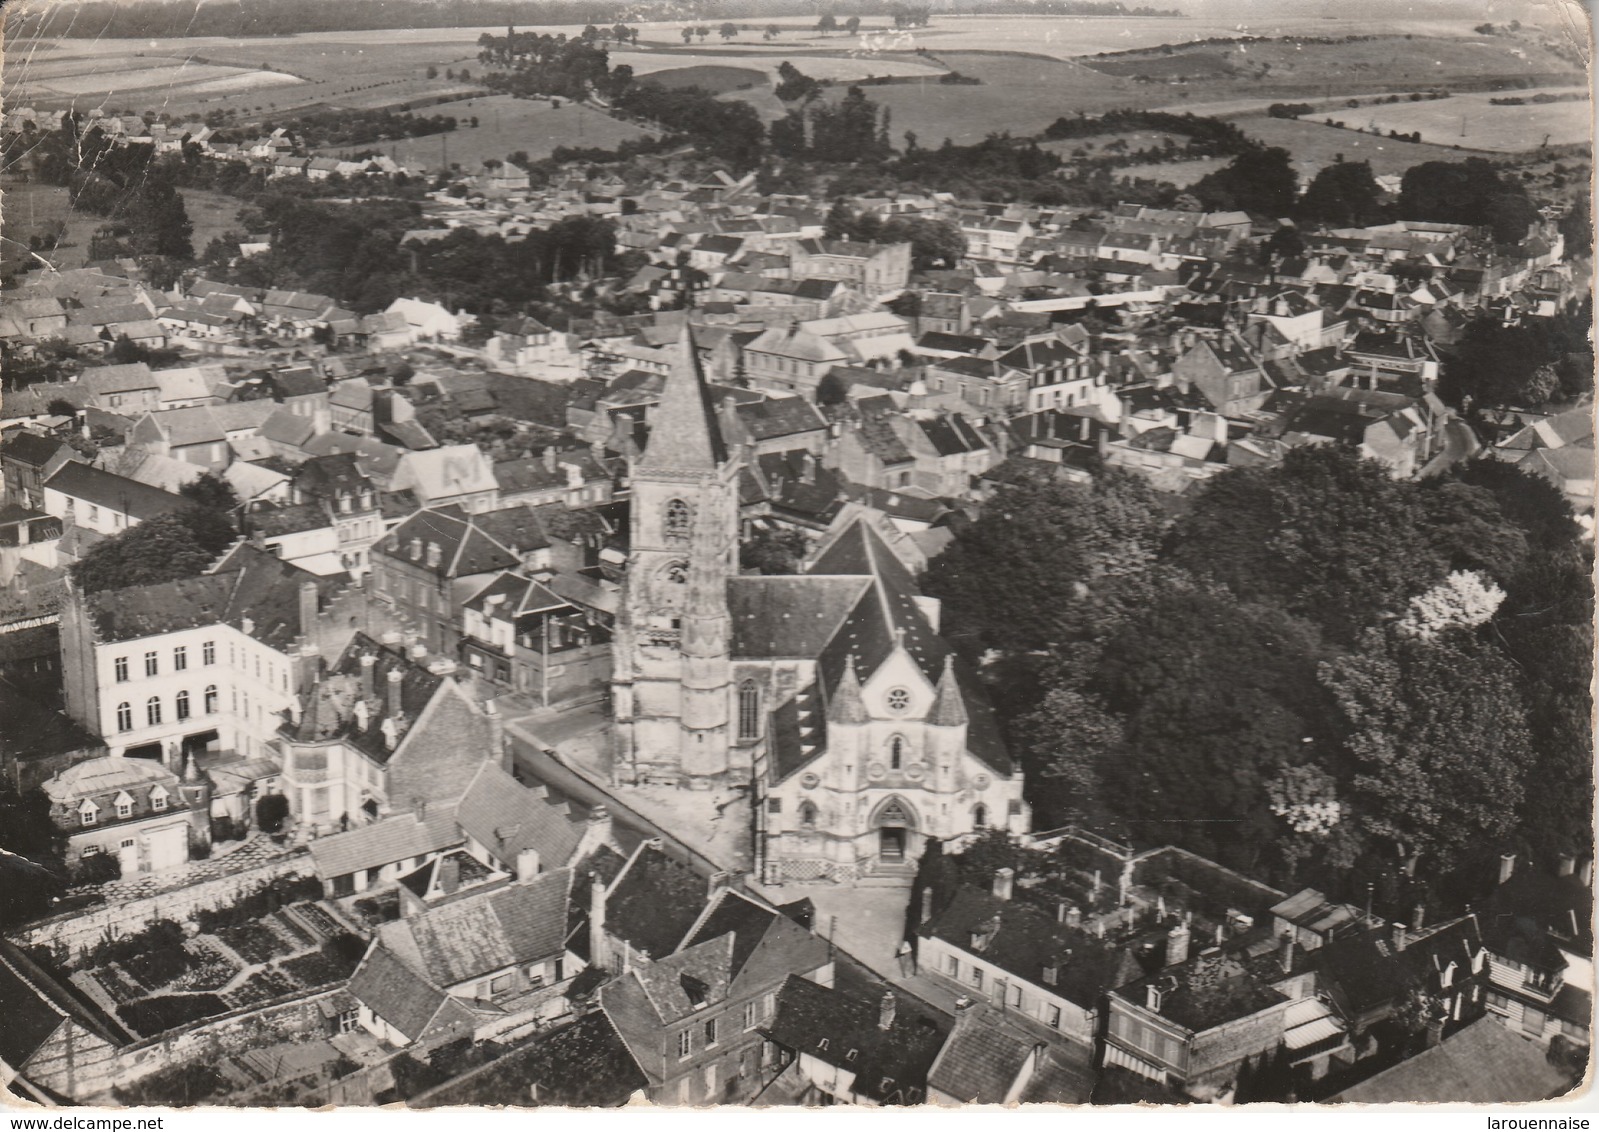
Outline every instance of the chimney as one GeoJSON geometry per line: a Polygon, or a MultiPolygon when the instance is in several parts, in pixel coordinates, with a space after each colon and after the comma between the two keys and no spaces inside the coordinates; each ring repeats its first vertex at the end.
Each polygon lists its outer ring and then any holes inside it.
{"type": "Polygon", "coordinates": [[[1282,972],[1286,974],[1292,971],[1294,960],[1294,936],[1292,932],[1284,932],[1280,939],[1279,956],[1279,962],[1282,972]]]}
{"type": "Polygon", "coordinates": [[[596,806],[591,810],[587,820],[588,826],[591,832],[591,841],[595,847],[608,843],[612,836],[612,819],[607,808],[603,806],[596,806]]]}
{"type": "Polygon", "coordinates": [[[1578,871],[1578,875],[1584,888],[1591,887],[1593,879],[1593,860],[1590,858],[1585,858],[1582,862],[1578,871]]]}
{"type": "Polygon", "coordinates": [[[460,888],[460,861],[452,854],[440,858],[437,867],[437,887],[441,895],[449,895],[455,893],[460,888]]]}
{"type": "Polygon", "coordinates": [[[1442,1013],[1436,1013],[1427,1023],[1425,1034],[1425,1048],[1430,1049],[1440,1044],[1446,1019],[1442,1013]]]}
{"type": "Polygon", "coordinates": [[[387,675],[387,715],[391,721],[400,715],[402,710],[401,696],[402,674],[399,669],[390,669],[387,675]]]}
{"type": "Polygon", "coordinates": [[[1162,1001],[1161,990],[1152,983],[1146,985],[1146,1008],[1152,1012],[1159,1013],[1162,1001]]]}
{"type": "Polygon", "coordinates": [[[1001,868],[995,872],[993,883],[993,894],[998,900],[1009,901],[1012,897],[1015,873],[1012,868],[1001,868]]]}
{"type": "Polygon", "coordinates": [[[1406,927],[1403,923],[1395,921],[1391,926],[1391,936],[1392,948],[1395,953],[1403,952],[1407,946],[1408,940],[1406,927]]]}
{"type": "Polygon", "coordinates": [[[318,619],[319,590],[315,581],[304,581],[299,588],[299,614],[300,622],[299,631],[300,635],[309,638],[318,619]]]}
{"type": "Polygon", "coordinates": [[[722,890],[729,887],[731,874],[724,871],[712,872],[708,879],[707,898],[712,900],[722,890]]]}
{"type": "Polygon", "coordinates": [[[1557,875],[1562,878],[1572,876],[1575,870],[1575,859],[1572,855],[1566,854],[1561,854],[1558,860],[1557,875]]]}
{"type": "Polygon", "coordinates": [[[363,654],[360,658],[360,663],[362,698],[368,700],[375,698],[374,671],[377,657],[373,654],[363,654]]]}
{"type": "Polygon", "coordinates": [[[370,722],[370,710],[366,699],[357,699],[353,711],[354,721],[358,732],[365,732],[370,722]]]}
{"type": "Polygon", "coordinates": [[[893,1027],[896,1013],[896,998],[892,992],[887,992],[881,997],[878,1026],[881,1031],[888,1031],[893,1027]]]}
{"type": "Polygon", "coordinates": [[[505,740],[504,720],[494,701],[485,701],[484,710],[489,724],[490,744],[490,753],[493,760],[504,766],[506,749],[505,740]]]}
{"type": "Polygon", "coordinates": [[[1186,924],[1179,923],[1170,930],[1167,935],[1166,962],[1168,966],[1184,963],[1189,956],[1191,933],[1186,924]]]}
{"type": "Polygon", "coordinates": [[[1066,907],[1063,921],[1067,927],[1080,929],[1082,925],[1082,913],[1081,909],[1074,905],[1066,907]]]}
{"type": "Polygon", "coordinates": [[[607,965],[605,928],[606,912],[606,893],[605,884],[597,872],[591,875],[590,894],[589,939],[589,960],[592,965],[602,967],[607,965]]]}
{"type": "Polygon", "coordinates": [[[932,918],[934,893],[930,886],[923,889],[921,897],[919,923],[926,923],[932,918]]]}
{"type": "Polygon", "coordinates": [[[1420,932],[1424,926],[1425,906],[1425,902],[1417,902],[1414,907],[1412,921],[1410,926],[1413,931],[1420,932]]]}
{"type": "Polygon", "coordinates": [[[556,470],[557,460],[557,452],[555,447],[552,445],[545,448],[542,453],[543,465],[547,473],[554,475],[556,470]]]}
{"type": "Polygon", "coordinates": [[[1503,884],[1509,881],[1515,871],[1517,858],[1515,854],[1501,854],[1500,859],[1498,877],[1498,883],[1503,884]]]}
{"type": "Polygon", "coordinates": [[[1070,907],[1066,902],[1062,901],[1057,903],[1057,922],[1064,925],[1067,921],[1068,911],[1070,907]]]}
{"type": "Polygon", "coordinates": [[[442,558],[442,551],[440,545],[434,541],[427,544],[427,554],[426,559],[428,568],[437,568],[441,564],[442,558]]]}
{"type": "Polygon", "coordinates": [[[956,999],[954,1006],[957,1016],[970,1011],[974,1005],[974,1000],[967,996],[963,995],[956,999]]]}
{"type": "Polygon", "coordinates": [[[518,852],[515,864],[515,877],[518,882],[525,883],[532,881],[540,872],[540,856],[537,850],[533,848],[524,848],[518,852]]]}

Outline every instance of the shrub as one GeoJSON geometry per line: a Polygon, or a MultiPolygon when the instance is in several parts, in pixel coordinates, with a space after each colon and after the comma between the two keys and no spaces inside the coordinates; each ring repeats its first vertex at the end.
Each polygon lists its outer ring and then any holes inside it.
{"type": "Polygon", "coordinates": [[[279,833],[289,813],[289,802],[287,796],[282,794],[267,794],[258,800],[256,808],[257,825],[263,831],[269,833],[279,833]]]}
{"type": "Polygon", "coordinates": [[[117,1012],[122,1021],[142,1035],[158,1034],[185,1024],[224,1013],[229,1009],[225,1001],[213,992],[183,995],[161,996],[119,1006],[117,1012]]]}
{"type": "Polygon", "coordinates": [[[113,853],[99,853],[83,859],[72,870],[73,883],[77,885],[97,885],[119,880],[122,876],[119,857],[113,853]]]}

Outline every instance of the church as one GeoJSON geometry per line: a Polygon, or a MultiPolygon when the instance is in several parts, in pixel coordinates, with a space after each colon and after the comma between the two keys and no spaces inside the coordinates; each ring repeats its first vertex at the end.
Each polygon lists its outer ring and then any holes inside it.
{"type": "Polygon", "coordinates": [[[739,491],[749,454],[712,403],[689,330],[684,332],[652,423],[650,442],[632,468],[631,549],[613,643],[614,777],[619,782],[751,788],[755,874],[765,884],[878,878],[909,883],[926,838],[953,839],[992,828],[1024,833],[1031,823],[1020,770],[1008,755],[986,694],[976,676],[939,636],[939,602],[919,594],[913,576],[891,548],[898,534],[861,516],[822,543],[801,575],[743,576],[738,573],[739,491]]]}

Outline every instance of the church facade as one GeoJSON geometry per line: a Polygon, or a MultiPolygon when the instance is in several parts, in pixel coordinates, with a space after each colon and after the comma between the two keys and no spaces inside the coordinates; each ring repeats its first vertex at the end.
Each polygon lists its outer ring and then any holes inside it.
{"type": "Polygon", "coordinates": [[[889,526],[860,517],[821,546],[803,575],[741,576],[738,572],[738,490],[748,453],[722,428],[686,333],[654,419],[650,444],[632,470],[632,554],[622,593],[614,648],[615,778],[622,783],[662,782],[701,787],[747,785],[752,792],[755,875],[764,882],[851,881],[870,876],[909,883],[926,838],[957,839],[992,828],[1024,833],[1031,824],[1020,771],[1008,755],[980,681],[939,636],[939,603],[922,595],[892,545],[900,536],[889,526]]]}

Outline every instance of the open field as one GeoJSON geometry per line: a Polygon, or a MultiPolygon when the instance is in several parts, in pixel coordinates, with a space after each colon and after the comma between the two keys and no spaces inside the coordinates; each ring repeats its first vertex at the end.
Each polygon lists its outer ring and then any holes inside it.
{"type": "MultiPolygon", "coordinates": [[[[1235,123],[1248,134],[1267,144],[1289,149],[1302,181],[1307,180],[1323,167],[1336,161],[1339,154],[1347,161],[1367,161],[1376,175],[1399,174],[1414,165],[1429,161],[1460,161],[1470,154],[1446,145],[1416,144],[1324,125],[1321,116],[1308,116],[1302,120],[1280,119],[1260,116],[1235,119],[1235,123]]],[[[1448,105],[1452,100],[1442,101],[1434,105],[1448,105]]]]}
{"type": "MultiPolygon", "coordinates": [[[[32,82],[29,87],[50,95],[99,95],[107,97],[139,97],[158,89],[163,95],[192,83],[231,78],[255,78],[254,74],[234,68],[183,63],[127,70],[93,72],[32,82]]],[[[293,85],[303,81],[291,76],[279,76],[293,85]]]]}
{"type": "Polygon", "coordinates": [[[0,182],[0,211],[5,217],[4,240],[0,242],[0,263],[8,269],[22,260],[31,258],[28,254],[29,236],[44,234],[56,221],[66,224],[66,231],[55,251],[42,253],[58,270],[82,266],[87,261],[89,239],[102,220],[94,215],[75,211],[68,200],[68,188],[31,182],[22,184],[7,178],[0,182]]]}
{"type": "Polygon", "coordinates": [[[1035,135],[1061,116],[1070,116],[1081,110],[1091,114],[1114,108],[1148,106],[1155,95],[1154,91],[1094,71],[1074,62],[1046,57],[939,51],[937,61],[965,75],[983,80],[981,86],[932,82],[868,88],[869,97],[892,110],[892,138],[897,148],[906,129],[915,133],[923,147],[940,145],[946,136],[959,145],[975,143],[992,133],[1008,131],[1015,136],[1035,135]]]}
{"type": "Polygon", "coordinates": [[[236,198],[206,190],[181,189],[185,208],[193,226],[191,242],[196,255],[202,255],[212,239],[239,229],[238,214],[244,202],[236,198]]]}
{"type": "Polygon", "coordinates": [[[774,76],[780,64],[787,59],[808,76],[821,80],[846,81],[875,76],[936,77],[946,72],[939,68],[912,58],[868,55],[851,56],[795,55],[747,55],[731,50],[727,52],[683,53],[620,51],[608,52],[612,66],[625,64],[633,68],[635,75],[646,76],[655,72],[679,67],[716,65],[744,67],[774,76]]]}
{"type": "Polygon", "coordinates": [[[1185,188],[1229,164],[1230,158],[1200,158],[1188,161],[1129,166],[1112,170],[1111,176],[1118,178],[1146,179],[1169,183],[1181,188],[1185,188]]]}
{"type": "MultiPolygon", "coordinates": [[[[1328,112],[1325,116],[1350,127],[1378,131],[1419,132],[1426,142],[1504,153],[1527,151],[1547,141],[1558,146],[1586,141],[1591,134],[1591,103],[1585,100],[1511,106],[1494,106],[1489,99],[1507,94],[1461,94],[1444,100],[1362,107],[1328,112]]],[[[1506,92],[1521,97],[1527,92],[1506,92]]]]}
{"type": "MultiPolygon", "coordinates": [[[[461,123],[454,132],[374,144],[361,149],[378,149],[403,165],[438,170],[447,154],[448,162],[474,172],[485,158],[504,160],[511,153],[524,150],[533,161],[547,157],[559,146],[613,149],[623,141],[648,136],[646,131],[629,123],[620,122],[592,108],[563,100],[559,110],[546,100],[517,99],[507,95],[494,95],[453,103],[445,109],[461,123]],[[476,115],[479,125],[473,129],[469,120],[476,115]]],[[[354,151],[344,147],[318,151],[330,155],[354,151]]]]}
{"type": "Polygon", "coordinates": [[[695,87],[717,94],[768,86],[770,79],[766,70],[720,65],[696,65],[649,72],[648,77],[651,81],[672,89],[695,87]]]}

